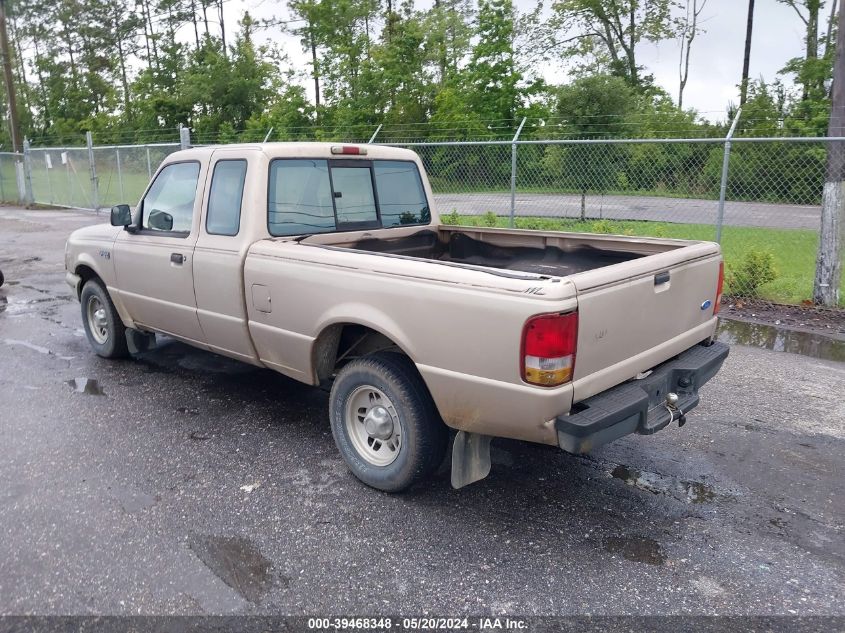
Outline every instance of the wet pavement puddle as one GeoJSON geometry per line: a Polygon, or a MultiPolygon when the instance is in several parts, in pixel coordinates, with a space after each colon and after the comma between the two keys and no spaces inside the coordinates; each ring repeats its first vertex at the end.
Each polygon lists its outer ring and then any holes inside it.
{"type": "Polygon", "coordinates": [[[732,495],[717,492],[713,487],[701,482],[687,481],[651,472],[639,470],[620,464],[614,467],[610,473],[612,477],[622,480],[630,486],[655,494],[669,495],[692,504],[700,504],[713,502],[719,499],[730,499],[732,495]]]}
{"type": "Polygon", "coordinates": [[[135,514],[153,506],[160,500],[160,496],[154,496],[137,490],[120,488],[110,488],[111,495],[120,503],[123,510],[129,514],[135,514]]]}
{"type": "Polygon", "coordinates": [[[258,603],[272,583],[271,564],[250,540],[242,537],[230,537],[198,535],[189,542],[189,547],[204,564],[227,585],[233,589],[250,602],[258,603]]]}
{"type": "Polygon", "coordinates": [[[845,362],[845,342],[822,334],[788,329],[771,325],[724,319],[720,319],[717,332],[718,340],[731,345],[743,345],[782,352],[792,353],[825,360],[845,362]]]}
{"type": "Polygon", "coordinates": [[[621,554],[626,560],[654,565],[660,565],[664,564],[666,560],[666,556],[662,553],[660,544],[656,541],[652,539],[644,537],[609,537],[604,540],[604,549],[609,552],[621,554]]]}
{"type": "Polygon", "coordinates": [[[78,377],[64,382],[77,393],[91,395],[102,396],[106,395],[96,379],[92,379],[85,377],[78,377]]]}

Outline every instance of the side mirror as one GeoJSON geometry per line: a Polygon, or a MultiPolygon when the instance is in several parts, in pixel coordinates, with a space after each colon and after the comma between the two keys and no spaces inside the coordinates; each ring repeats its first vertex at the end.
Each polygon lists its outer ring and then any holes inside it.
{"type": "Polygon", "coordinates": [[[130,225],[132,221],[130,205],[124,204],[112,206],[110,216],[110,222],[112,226],[119,226],[126,227],[130,225]]]}
{"type": "Polygon", "coordinates": [[[171,214],[158,210],[154,210],[149,213],[148,220],[149,227],[155,229],[163,231],[171,231],[173,227],[173,217],[171,214]]]}

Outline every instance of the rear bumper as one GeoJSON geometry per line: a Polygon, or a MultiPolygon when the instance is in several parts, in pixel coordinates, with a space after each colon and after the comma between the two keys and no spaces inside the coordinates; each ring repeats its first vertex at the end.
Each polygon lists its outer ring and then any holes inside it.
{"type": "Polygon", "coordinates": [[[649,434],[657,432],[698,405],[699,401],[698,390],[718,372],[729,352],[729,346],[716,342],[709,346],[695,345],[669,361],[655,367],[647,377],[621,384],[589,398],[573,406],[573,413],[554,419],[560,448],[573,453],[585,453],[599,446],[632,433],[649,434]],[[674,412],[666,407],[666,395],[671,392],[679,396],[674,412]]]}

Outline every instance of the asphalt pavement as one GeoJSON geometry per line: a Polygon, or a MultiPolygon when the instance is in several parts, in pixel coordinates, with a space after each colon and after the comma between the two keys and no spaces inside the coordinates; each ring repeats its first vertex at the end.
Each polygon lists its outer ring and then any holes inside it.
{"type": "MultiPolygon", "coordinates": [[[[683,223],[715,224],[718,212],[718,200],[712,200],[649,196],[604,195],[591,194],[586,197],[585,209],[587,217],[620,220],[644,220],[683,223]]],[[[723,222],[728,226],[739,226],[818,230],[820,223],[820,206],[753,202],[726,201],[723,222]]],[[[522,216],[565,218],[580,218],[581,198],[578,194],[517,193],[515,200],[516,214],[522,216]]],[[[490,211],[498,215],[509,215],[511,200],[509,192],[486,192],[481,193],[435,194],[434,198],[441,215],[456,210],[459,214],[480,215],[490,211]]]]}
{"type": "Polygon", "coordinates": [[[90,213],[0,209],[0,266],[8,280],[0,292],[0,608],[2,614],[507,614],[845,614],[845,496],[845,364],[736,345],[720,374],[702,390],[702,402],[683,428],[671,427],[655,435],[627,437],[581,458],[552,448],[495,440],[491,476],[461,491],[451,490],[445,466],[431,482],[398,496],[366,488],[347,472],[330,436],[326,392],[171,341],[130,361],[108,361],[93,355],[82,332],[79,307],[63,280],[63,243],[70,230],[96,221],[90,213]]]}

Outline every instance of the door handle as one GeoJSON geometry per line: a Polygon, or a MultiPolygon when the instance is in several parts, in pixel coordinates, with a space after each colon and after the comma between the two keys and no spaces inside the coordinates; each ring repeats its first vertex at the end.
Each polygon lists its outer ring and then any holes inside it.
{"type": "Polygon", "coordinates": [[[183,254],[177,253],[172,253],[170,257],[170,261],[175,264],[180,265],[185,261],[185,258],[183,254]]]}

